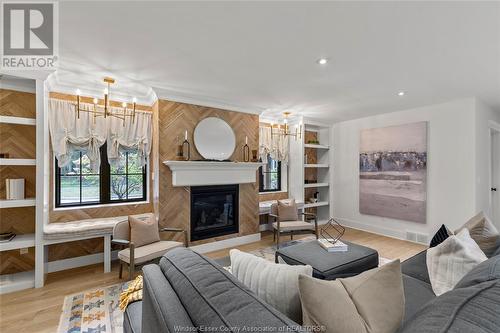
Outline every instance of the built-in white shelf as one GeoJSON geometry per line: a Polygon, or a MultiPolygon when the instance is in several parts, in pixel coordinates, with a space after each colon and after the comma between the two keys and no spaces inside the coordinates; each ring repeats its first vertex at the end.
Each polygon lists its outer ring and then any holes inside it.
{"type": "Polygon", "coordinates": [[[329,168],[329,165],[327,164],[304,164],[304,167],[307,168],[329,168]]]}
{"type": "Polygon", "coordinates": [[[35,245],[35,234],[19,234],[21,235],[16,235],[12,240],[8,242],[4,242],[0,243],[0,252],[20,249],[23,248],[34,247],[35,245]]]}
{"type": "Polygon", "coordinates": [[[313,203],[308,203],[304,204],[304,208],[308,208],[324,206],[328,206],[329,204],[329,202],[327,201],[319,201],[321,202],[313,203]]]}
{"type": "Polygon", "coordinates": [[[309,184],[304,184],[304,188],[309,188],[324,187],[328,187],[329,185],[329,183],[307,183],[309,184]]]}
{"type": "Polygon", "coordinates": [[[23,272],[11,274],[0,275],[0,294],[3,294],[21,290],[31,288],[33,288],[35,284],[34,271],[27,271],[23,272]]]}
{"type": "Polygon", "coordinates": [[[35,126],[36,124],[36,119],[32,118],[15,117],[11,116],[0,116],[0,123],[23,125],[35,126]]]}
{"type": "Polygon", "coordinates": [[[28,166],[35,166],[36,164],[36,159],[28,159],[8,158],[0,158],[0,164],[1,166],[6,165],[28,166]]]}
{"type": "Polygon", "coordinates": [[[36,202],[35,198],[27,198],[29,199],[15,200],[6,200],[4,199],[0,200],[0,208],[7,208],[24,207],[35,206],[36,202]]]}
{"type": "Polygon", "coordinates": [[[323,149],[329,150],[329,146],[325,145],[317,144],[304,144],[304,147],[306,148],[323,149]]]}

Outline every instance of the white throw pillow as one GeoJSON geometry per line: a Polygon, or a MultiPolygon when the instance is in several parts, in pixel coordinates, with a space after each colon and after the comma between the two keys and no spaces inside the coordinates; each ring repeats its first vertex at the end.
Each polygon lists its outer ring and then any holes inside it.
{"type": "Polygon", "coordinates": [[[302,323],[302,316],[298,278],[300,274],[312,276],[313,270],[311,266],[276,264],[259,257],[234,249],[230,250],[231,267],[231,271],[234,276],[267,303],[293,320],[298,323],[302,323]]]}
{"type": "Polygon", "coordinates": [[[453,289],[458,282],[472,269],[481,262],[487,260],[486,256],[475,241],[470,236],[468,229],[464,228],[456,235],[452,235],[440,244],[427,250],[427,266],[430,280],[434,293],[438,296],[453,289]]]}

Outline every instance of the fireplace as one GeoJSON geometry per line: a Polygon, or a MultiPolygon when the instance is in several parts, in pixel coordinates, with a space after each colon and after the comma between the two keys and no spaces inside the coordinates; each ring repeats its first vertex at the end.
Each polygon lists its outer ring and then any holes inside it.
{"type": "Polygon", "coordinates": [[[239,232],[239,216],[238,211],[239,201],[238,197],[239,189],[239,185],[200,186],[191,187],[191,227],[190,240],[195,241],[239,232]]]}

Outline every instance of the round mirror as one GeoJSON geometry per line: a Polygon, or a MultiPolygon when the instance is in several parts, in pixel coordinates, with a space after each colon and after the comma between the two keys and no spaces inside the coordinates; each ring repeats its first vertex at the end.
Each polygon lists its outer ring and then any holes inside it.
{"type": "Polygon", "coordinates": [[[194,142],[197,150],[205,159],[218,160],[220,161],[229,159],[235,149],[236,140],[235,135],[231,127],[222,119],[214,117],[209,117],[200,121],[197,125],[194,131],[194,142]]]}

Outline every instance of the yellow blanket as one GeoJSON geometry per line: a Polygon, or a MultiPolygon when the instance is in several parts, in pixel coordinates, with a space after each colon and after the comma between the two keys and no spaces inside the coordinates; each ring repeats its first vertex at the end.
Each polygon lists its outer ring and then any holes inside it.
{"type": "Polygon", "coordinates": [[[119,306],[122,311],[126,310],[127,305],[134,301],[142,300],[143,292],[143,276],[138,276],[135,280],[130,282],[128,288],[120,294],[120,302],[119,306]]]}

